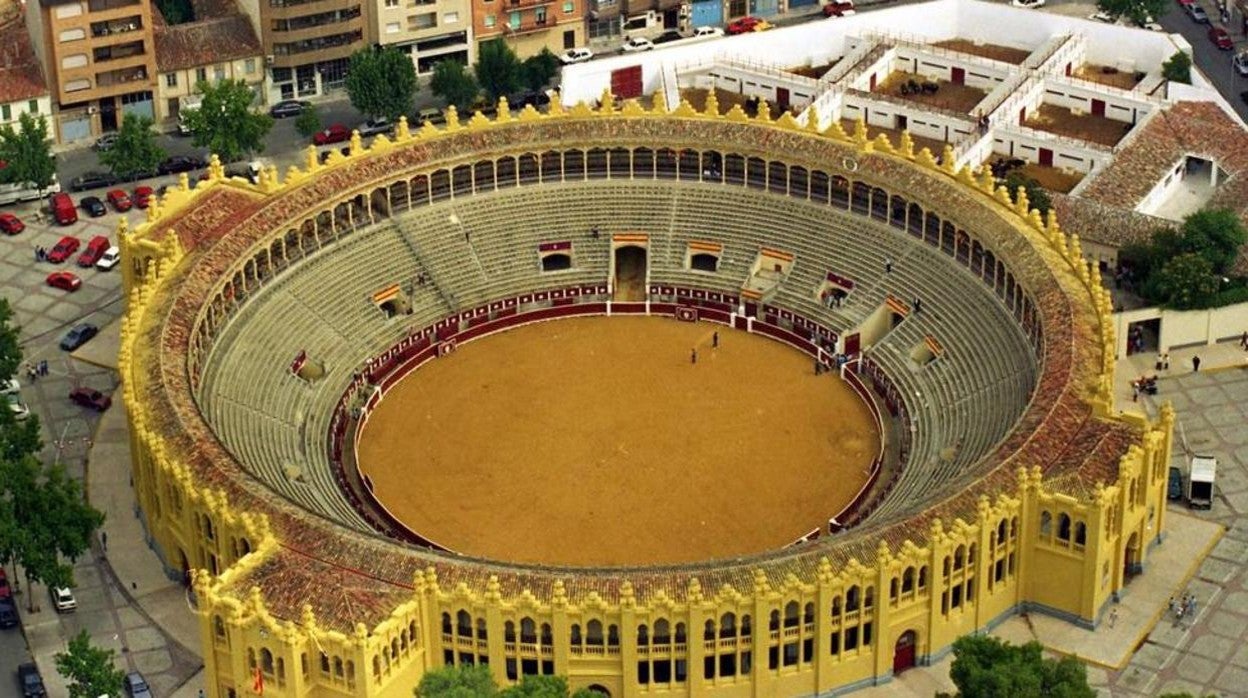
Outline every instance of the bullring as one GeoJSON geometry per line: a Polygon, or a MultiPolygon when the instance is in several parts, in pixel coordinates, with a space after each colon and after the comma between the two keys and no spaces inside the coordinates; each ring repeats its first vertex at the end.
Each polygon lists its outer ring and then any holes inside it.
{"type": "Polygon", "coordinates": [[[385,139],[301,171],[266,172],[257,186],[225,180],[218,164],[208,185],[172,192],[123,243],[128,300],[120,363],[132,429],[135,481],[146,519],[168,566],[194,572],[209,690],[219,696],[242,694],[256,673],[279,695],[407,695],[425,670],[447,663],[487,663],[502,683],[526,673],[556,673],[616,696],[670,690],[689,695],[811,695],[874,683],[944,653],[955,638],[1027,609],[1093,626],[1163,535],[1172,412],[1151,423],[1112,409],[1113,340],[1100,275],[1081,260],[1078,240],[994,186],[990,176],[940,167],[931,153],[841,130],[814,132],[787,116],[775,122],[657,104],[651,112],[604,97],[602,106],[482,117],[385,139]],[[561,567],[455,555],[376,513],[349,473],[354,428],[406,365],[453,359],[457,346],[513,324],[576,315],[690,316],[712,328],[764,335],[825,360],[851,354],[845,369],[879,410],[889,446],[863,495],[795,544],[737,558],[644,567],[561,567]],[[645,249],[644,297],[617,297],[616,265],[636,255],[621,248],[645,249]],[[568,268],[546,269],[542,257],[570,242],[568,268]],[[717,248],[712,268],[693,268],[691,257],[717,248]],[[826,302],[829,284],[848,293],[840,304],[826,302]]]}

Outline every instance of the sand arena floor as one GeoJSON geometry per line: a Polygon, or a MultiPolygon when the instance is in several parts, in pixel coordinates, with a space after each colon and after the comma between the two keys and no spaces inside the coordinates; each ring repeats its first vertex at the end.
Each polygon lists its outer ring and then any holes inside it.
{"type": "Polygon", "coordinates": [[[734,557],[781,547],[824,523],[849,502],[861,486],[880,439],[865,404],[834,373],[815,377],[810,358],[775,341],[716,325],[682,322],[668,318],[617,317],[558,320],[521,327],[463,345],[450,357],[433,360],[398,383],[375,410],[359,440],[359,466],[373,481],[377,498],[409,528],[453,551],[500,560],[570,566],[649,565],[734,557]],[[719,330],[720,348],[711,349],[712,332],[719,330]],[[697,345],[698,362],[691,365],[690,352],[697,345]]]}

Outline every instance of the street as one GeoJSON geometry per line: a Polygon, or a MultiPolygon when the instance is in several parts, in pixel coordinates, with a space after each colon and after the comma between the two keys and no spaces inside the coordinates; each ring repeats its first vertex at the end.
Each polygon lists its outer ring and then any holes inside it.
{"type": "MultiPolygon", "coordinates": [[[[1181,34],[1192,46],[1194,63],[1209,79],[1242,119],[1248,119],[1248,106],[1239,96],[1242,91],[1248,90],[1248,79],[1239,75],[1230,62],[1235,53],[1248,47],[1248,38],[1242,33],[1238,15],[1224,26],[1236,44],[1234,51],[1225,51],[1217,49],[1207,36],[1210,25],[1195,23],[1183,11],[1176,1],[1167,13],[1157,21],[1169,32],[1181,34]]],[[[1215,5],[1205,1],[1204,5],[1215,25],[1220,23],[1215,5]]]]}

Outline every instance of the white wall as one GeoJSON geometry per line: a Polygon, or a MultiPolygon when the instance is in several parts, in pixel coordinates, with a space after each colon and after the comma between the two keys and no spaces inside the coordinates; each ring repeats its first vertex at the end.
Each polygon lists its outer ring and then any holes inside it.
{"type": "Polygon", "coordinates": [[[994,141],[993,151],[1004,156],[1017,158],[1034,163],[1039,162],[1039,149],[1044,148],[1053,151],[1053,166],[1086,173],[1113,157],[1110,149],[1103,147],[1098,148],[1083,142],[1028,128],[1013,126],[1003,126],[994,129],[994,141]]]}
{"type": "Polygon", "coordinates": [[[1125,357],[1128,328],[1131,323],[1161,318],[1161,329],[1159,343],[1160,351],[1165,352],[1178,347],[1210,345],[1218,342],[1239,338],[1244,331],[1248,331],[1248,302],[1210,310],[1183,311],[1143,308],[1114,314],[1116,337],[1116,354],[1125,357]]]}

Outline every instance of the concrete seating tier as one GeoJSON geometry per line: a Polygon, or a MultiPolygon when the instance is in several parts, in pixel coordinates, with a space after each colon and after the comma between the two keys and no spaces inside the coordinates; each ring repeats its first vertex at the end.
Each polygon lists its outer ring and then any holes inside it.
{"type": "Polygon", "coordinates": [[[908,465],[872,516],[882,519],[904,514],[977,476],[973,466],[1006,432],[1027,403],[1036,372],[1035,360],[1020,329],[988,288],[944,255],[883,221],[734,185],[610,181],[524,187],[446,201],[401,213],[316,252],[258,291],[219,336],[205,370],[201,408],[222,441],[249,471],[300,506],[363,531],[371,529],[341,493],[327,454],[328,419],[357,366],[399,340],[410,328],[424,326],[453,312],[529,291],[606,281],[610,267],[611,233],[648,232],[649,282],[738,292],[761,246],[795,254],[793,267],[769,304],[791,309],[843,333],[856,327],[892,295],[907,301],[922,298],[923,311],[911,314],[867,351],[896,384],[915,428],[908,465]],[[717,272],[691,271],[684,266],[688,242],[708,240],[724,246],[717,272]],[[828,271],[855,280],[855,288],[840,308],[827,308],[815,296],[828,271]],[[374,293],[397,282],[411,301],[412,314],[387,319],[371,300],[374,293]],[[538,248],[543,242],[572,242],[572,269],[543,273],[538,248]],[[300,349],[325,368],[325,377],[309,385],[289,373],[288,366],[300,349]],[[910,356],[929,333],[945,347],[941,357],[920,366],[910,356]],[[884,259],[893,260],[893,273],[884,274],[884,259]]]}

